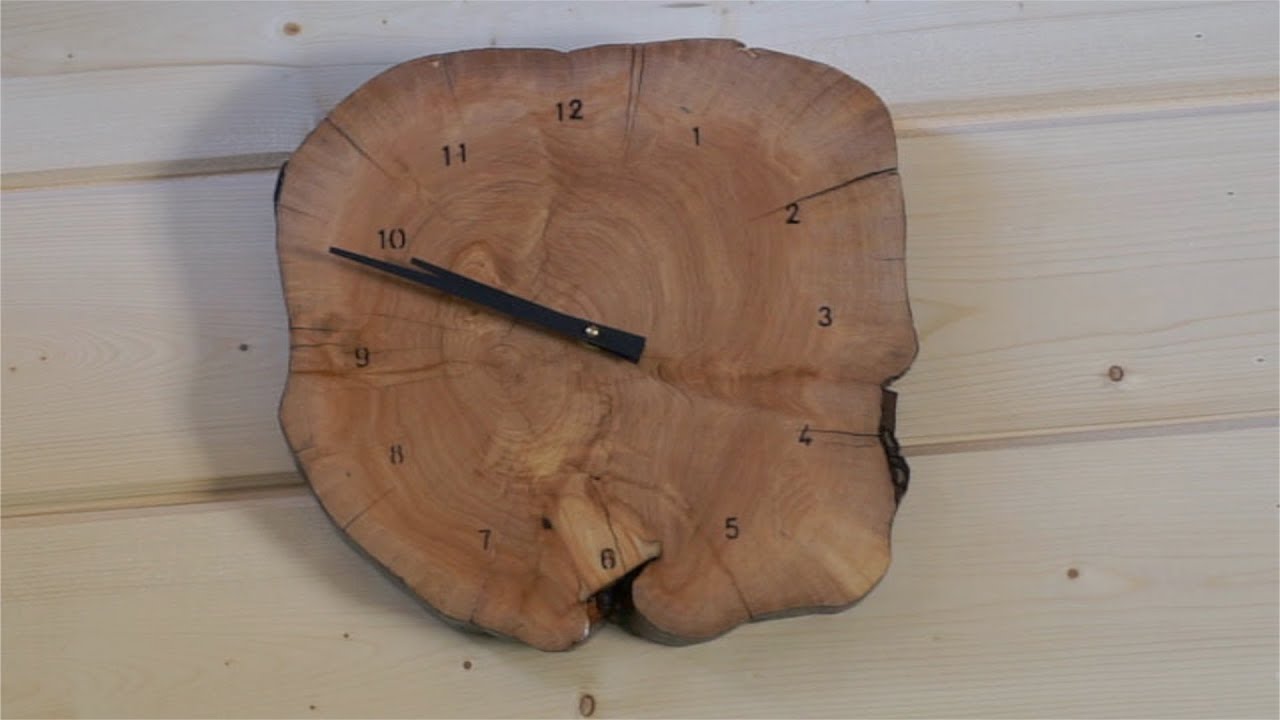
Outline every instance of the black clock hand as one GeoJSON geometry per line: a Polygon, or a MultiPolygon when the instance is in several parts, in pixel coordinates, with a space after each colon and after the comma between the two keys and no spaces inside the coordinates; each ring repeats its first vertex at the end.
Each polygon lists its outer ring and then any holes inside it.
{"type": "Polygon", "coordinates": [[[537,326],[586,343],[638,364],[645,345],[644,337],[562,313],[416,258],[411,261],[423,271],[380,260],[337,247],[329,247],[332,254],[475,303],[510,316],[518,321],[537,326]]]}

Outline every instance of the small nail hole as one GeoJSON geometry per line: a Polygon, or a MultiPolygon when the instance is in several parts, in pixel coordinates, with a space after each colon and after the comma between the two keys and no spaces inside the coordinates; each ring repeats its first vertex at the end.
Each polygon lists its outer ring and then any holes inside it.
{"type": "Polygon", "coordinates": [[[1074,568],[1069,568],[1066,573],[1067,577],[1070,579],[1075,579],[1079,577],[1079,573],[1078,569],[1074,568]]]}
{"type": "Polygon", "coordinates": [[[301,26],[295,22],[288,22],[284,24],[283,29],[284,34],[291,36],[295,36],[301,32],[301,26]]]}
{"type": "Polygon", "coordinates": [[[1125,374],[1124,370],[1121,366],[1113,365],[1108,370],[1107,374],[1109,379],[1114,382],[1119,382],[1124,379],[1125,374]]]}
{"type": "Polygon", "coordinates": [[[463,670],[468,670],[472,669],[473,665],[470,660],[465,660],[462,664],[463,670]]]}

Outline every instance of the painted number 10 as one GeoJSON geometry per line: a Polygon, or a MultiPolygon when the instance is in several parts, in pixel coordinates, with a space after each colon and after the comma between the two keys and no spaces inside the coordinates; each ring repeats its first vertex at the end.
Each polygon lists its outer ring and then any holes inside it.
{"type": "Polygon", "coordinates": [[[390,229],[378,229],[378,236],[381,249],[402,249],[406,246],[407,238],[405,231],[401,228],[392,228],[390,229]]]}

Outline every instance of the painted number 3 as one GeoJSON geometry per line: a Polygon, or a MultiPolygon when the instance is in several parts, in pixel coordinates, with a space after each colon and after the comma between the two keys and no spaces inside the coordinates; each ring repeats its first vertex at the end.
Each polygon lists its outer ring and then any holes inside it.
{"type": "Polygon", "coordinates": [[[830,327],[833,323],[832,309],[827,306],[821,306],[819,309],[819,316],[818,325],[822,327],[830,327]]]}

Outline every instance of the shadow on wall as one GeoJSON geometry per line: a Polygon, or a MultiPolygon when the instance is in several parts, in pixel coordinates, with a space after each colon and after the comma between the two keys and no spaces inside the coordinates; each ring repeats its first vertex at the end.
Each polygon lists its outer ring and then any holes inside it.
{"type": "MultiPolygon", "coordinates": [[[[198,363],[187,390],[186,421],[200,439],[207,487],[214,490],[291,485],[297,489],[301,480],[279,424],[278,407],[287,376],[289,347],[288,326],[276,253],[273,197],[278,167],[167,180],[164,184],[173,264],[185,275],[188,327],[185,334],[198,363]]],[[[333,576],[338,588],[368,598],[369,590],[359,586],[380,582],[374,573],[352,573],[343,559],[349,554],[316,506],[315,528],[298,526],[296,509],[280,513],[278,505],[247,508],[246,513],[263,527],[262,538],[279,546],[263,553],[278,553],[284,547],[296,558],[304,573],[333,576]]],[[[227,114],[241,112],[278,89],[278,79],[264,74],[236,87],[219,106],[227,110],[210,115],[192,131],[190,146],[207,153],[210,138],[226,137],[229,124],[242,124],[244,120],[227,118],[227,114]]],[[[289,141],[300,144],[302,133],[289,141]]]]}
{"type": "MultiPolygon", "coordinates": [[[[166,264],[184,274],[187,327],[180,333],[191,345],[190,354],[198,359],[187,390],[185,420],[191,433],[199,437],[208,489],[223,491],[244,488],[286,486],[305,489],[279,423],[278,409],[287,378],[289,354],[288,322],[277,257],[274,197],[279,165],[268,169],[164,180],[163,196],[171,255],[166,264]]],[[[246,499],[241,509],[264,544],[262,555],[288,555],[299,576],[324,577],[362,613],[359,618],[335,618],[335,636],[359,627],[361,619],[376,618],[384,624],[390,614],[403,614],[405,626],[421,629],[424,647],[442,627],[411,595],[386,576],[333,525],[309,491],[303,507],[246,499]]],[[[221,104],[230,114],[270,95],[277,85],[267,77],[258,85],[242,85],[221,104]]],[[[209,137],[226,136],[228,119],[222,112],[193,129],[191,147],[207,148],[209,137]]],[[[280,155],[281,163],[330,108],[323,108],[280,155]]],[[[368,78],[383,68],[368,66],[368,78]]],[[[506,642],[482,635],[481,642],[506,642]]]]}

